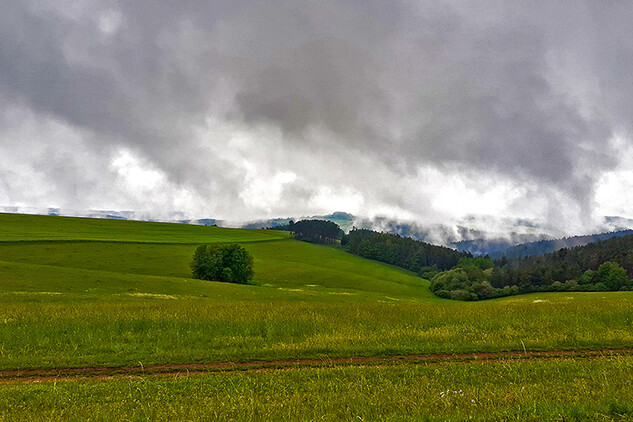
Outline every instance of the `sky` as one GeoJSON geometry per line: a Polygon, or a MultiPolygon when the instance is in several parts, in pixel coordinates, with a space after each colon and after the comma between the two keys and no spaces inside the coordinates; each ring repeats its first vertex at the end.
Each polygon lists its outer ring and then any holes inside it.
{"type": "Polygon", "coordinates": [[[424,223],[448,223],[473,216],[527,219],[571,233],[588,232],[604,215],[633,216],[633,2],[626,0],[536,0],[532,2],[427,0],[218,1],[214,0],[150,1],[0,0],[0,202],[2,206],[143,211],[159,218],[178,211],[189,217],[240,220],[309,215],[343,211],[365,217],[382,216],[424,223]]]}

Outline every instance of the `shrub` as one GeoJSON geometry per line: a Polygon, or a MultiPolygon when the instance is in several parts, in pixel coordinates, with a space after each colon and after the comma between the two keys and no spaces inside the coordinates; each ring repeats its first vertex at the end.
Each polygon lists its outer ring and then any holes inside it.
{"type": "Polygon", "coordinates": [[[451,297],[451,293],[448,291],[443,289],[434,292],[436,296],[441,297],[439,298],[450,299],[451,297]]]}
{"type": "Polygon", "coordinates": [[[496,297],[498,294],[497,290],[487,281],[482,281],[484,282],[474,283],[471,287],[471,291],[476,294],[479,299],[487,299],[496,297]]]}
{"type": "Polygon", "coordinates": [[[474,301],[478,300],[478,296],[474,293],[461,289],[457,289],[459,290],[454,290],[450,292],[450,298],[454,300],[467,301],[474,301]]]}
{"type": "Polygon", "coordinates": [[[436,264],[432,266],[426,266],[419,269],[418,273],[421,277],[426,279],[431,280],[437,275],[441,272],[439,270],[436,264]]]}
{"type": "Polygon", "coordinates": [[[469,286],[470,282],[468,278],[468,274],[461,268],[454,268],[454,269],[440,273],[433,278],[431,285],[431,291],[445,290],[452,291],[465,289],[469,286]]]}
{"type": "Polygon", "coordinates": [[[602,282],[600,282],[595,284],[594,283],[592,291],[607,291],[609,290],[606,284],[602,282]]]}
{"type": "Polygon", "coordinates": [[[605,262],[599,267],[598,272],[602,282],[607,286],[608,290],[616,291],[623,287],[627,287],[629,283],[627,275],[626,270],[616,263],[612,262],[605,262]]]}
{"type": "Polygon", "coordinates": [[[203,245],[197,248],[194,254],[192,263],[190,264],[193,278],[207,280],[245,284],[252,280],[254,273],[253,268],[253,258],[244,247],[238,244],[214,244],[212,245],[203,245]]]}

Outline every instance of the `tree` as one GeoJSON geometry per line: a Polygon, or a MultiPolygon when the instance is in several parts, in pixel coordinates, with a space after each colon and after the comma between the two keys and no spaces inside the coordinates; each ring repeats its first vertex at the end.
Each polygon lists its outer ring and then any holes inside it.
{"type": "Polygon", "coordinates": [[[598,276],[596,272],[592,270],[586,270],[579,278],[578,280],[579,284],[584,285],[588,285],[593,284],[597,281],[598,276]]]}
{"type": "Polygon", "coordinates": [[[343,236],[343,232],[337,224],[330,221],[322,220],[302,220],[293,224],[291,229],[293,233],[293,237],[299,240],[303,240],[311,242],[327,244],[332,244],[334,243],[343,236]]]}
{"type": "Polygon", "coordinates": [[[459,259],[457,266],[464,268],[471,267],[476,267],[482,270],[490,269],[494,267],[494,262],[488,258],[482,257],[464,257],[459,259]]]}
{"type": "Polygon", "coordinates": [[[616,263],[612,262],[605,262],[598,268],[598,273],[602,282],[606,285],[609,290],[614,291],[618,290],[624,287],[628,287],[629,281],[627,275],[626,270],[616,263]]]}
{"type": "Polygon", "coordinates": [[[447,270],[457,264],[460,258],[473,258],[470,253],[459,252],[453,249],[417,241],[411,238],[392,234],[381,233],[366,229],[353,229],[341,240],[341,244],[345,245],[349,252],[366,258],[384,262],[416,272],[424,273],[428,279],[432,278],[435,274],[428,274],[429,271],[447,270]]]}
{"type": "Polygon", "coordinates": [[[194,253],[193,260],[190,264],[193,278],[207,280],[245,284],[252,280],[254,273],[253,268],[253,259],[246,249],[240,245],[235,243],[218,245],[216,244],[199,246],[194,253]]]}

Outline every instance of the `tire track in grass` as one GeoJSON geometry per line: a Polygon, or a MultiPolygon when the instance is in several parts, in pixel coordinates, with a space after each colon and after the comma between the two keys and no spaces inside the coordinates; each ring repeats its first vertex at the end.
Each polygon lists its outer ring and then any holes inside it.
{"type": "Polygon", "coordinates": [[[7,370],[0,371],[0,383],[29,382],[40,382],[79,379],[100,379],[141,376],[165,376],[194,375],[240,371],[268,371],[294,369],[305,367],[313,368],[318,367],[327,368],[370,365],[375,366],[401,364],[440,363],[462,362],[467,363],[475,362],[509,360],[528,360],[566,358],[597,358],[621,355],[633,355],[633,349],[597,349],[593,350],[522,351],[449,354],[416,355],[334,358],[262,361],[197,363],[183,364],[169,364],[146,366],[141,365],[135,366],[71,368],[45,369],[7,370]]]}

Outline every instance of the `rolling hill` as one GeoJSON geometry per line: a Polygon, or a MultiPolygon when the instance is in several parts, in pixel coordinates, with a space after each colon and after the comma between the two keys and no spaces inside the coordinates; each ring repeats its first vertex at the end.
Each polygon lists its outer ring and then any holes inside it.
{"type": "MultiPolygon", "coordinates": [[[[543,403],[536,416],[568,414],[566,406],[577,398],[567,392],[554,395],[557,406],[548,405],[553,386],[560,382],[579,390],[589,378],[578,381],[577,374],[622,373],[618,368],[583,358],[610,352],[619,369],[633,364],[626,351],[633,348],[633,332],[629,320],[633,292],[540,294],[474,303],[455,302],[432,296],[428,281],[400,268],[354,256],[335,246],[316,245],[291,239],[285,232],[114,220],[0,214],[0,420],[125,419],[152,420],[265,419],[315,419],[327,413],[329,420],[349,419],[349,406],[369,420],[402,420],[406,414],[421,420],[434,413],[463,421],[475,399],[482,421],[502,414],[523,416],[524,402],[486,400],[487,395],[524,394],[522,387],[529,386],[527,399],[543,403]],[[255,285],[239,285],[190,279],[189,261],[199,243],[239,242],[254,256],[255,285]],[[446,401],[447,384],[464,392],[464,403],[446,401]],[[530,362],[507,362],[519,353],[529,353],[530,362]],[[409,397],[424,397],[424,407],[411,406],[409,397]],[[498,359],[482,367],[477,359],[498,359]],[[508,388],[509,370],[517,381],[508,388]],[[566,361],[549,359],[563,354],[566,361]]],[[[613,394],[628,398],[628,383],[606,386],[599,376],[585,412],[603,412],[613,394]]]]}

